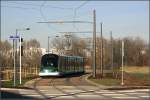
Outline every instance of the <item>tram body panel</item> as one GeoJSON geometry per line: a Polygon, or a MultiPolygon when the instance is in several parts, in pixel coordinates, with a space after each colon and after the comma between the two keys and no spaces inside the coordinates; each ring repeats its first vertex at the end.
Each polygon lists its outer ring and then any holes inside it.
{"type": "Polygon", "coordinates": [[[41,64],[39,76],[59,76],[67,74],[77,73],[81,72],[80,73],[84,72],[84,59],[83,57],[75,56],[61,56],[54,54],[45,54],[47,55],[43,55],[41,59],[41,64]]]}

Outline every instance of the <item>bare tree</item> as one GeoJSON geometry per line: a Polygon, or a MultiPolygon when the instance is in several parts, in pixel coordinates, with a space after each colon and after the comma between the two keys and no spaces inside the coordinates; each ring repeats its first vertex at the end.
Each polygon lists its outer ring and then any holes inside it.
{"type": "Polygon", "coordinates": [[[1,67],[5,67],[12,66],[13,65],[12,61],[11,50],[11,45],[7,40],[5,41],[1,41],[0,44],[0,65],[1,67]]]}
{"type": "Polygon", "coordinates": [[[24,48],[23,63],[25,66],[34,66],[32,67],[36,66],[40,66],[40,61],[42,54],[42,52],[40,48],[40,44],[36,39],[32,39],[28,41],[24,41],[23,44],[24,48]]]}
{"type": "Polygon", "coordinates": [[[141,38],[137,37],[133,39],[134,38],[127,37],[125,39],[124,37],[125,45],[125,64],[127,65],[131,65],[129,66],[134,65],[139,66],[143,65],[143,60],[145,59],[146,61],[147,58],[145,52],[146,54],[147,49],[146,51],[146,43],[144,43],[144,42],[141,38]],[[145,53],[141,53],[144,51],[145,53]]]}
{"type": "Polygon", "coordinates": [[[83,56],[85,55],[85,50],[87,46],[85,45],[87,45],[85,40],[81,39],[75,35],[74,34],[70,34],[70,36],[66,37],[67,36],[57,37],[59,38],[54,38],[52,42],[53,46],[54,47],[58,50],[60,50],[64,51],[64,54],[68,55],[83,56]]]}

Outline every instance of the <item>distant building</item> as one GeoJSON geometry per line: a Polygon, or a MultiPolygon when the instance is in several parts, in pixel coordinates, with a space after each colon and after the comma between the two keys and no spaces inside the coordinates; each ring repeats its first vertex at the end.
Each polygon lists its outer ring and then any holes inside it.
{"type": "Polygon", "coordinates": [[[42,54],[42,55],[46,54],[46,49],[45,48],[41,48],[42,54]]]}
{"type": "Polygon", "coordinates": [[[54,47],[55,48],[51,48],[49,52],[50,53],[61,55],[64,54],[64,50],[60,50],[54,47]]]}
{"type": "MultiPolygon", "coordinates": [[[[32,56],[33,54],[34,53],[38,53],[36,52],[42,53],[42,55],[46,54],[46,49],[44,48],[32,48],[32,47],[28,49],[23,49],[23,55],[27,55],[32,56]]],[[[13,56],[13,49],[10,49],[10,50],[6,52],[2,52],[1,54],[7,57],[13,56]]],[[[17,54],[19,54],[20,49],[18,47],[17,50],[17,54]]]]}

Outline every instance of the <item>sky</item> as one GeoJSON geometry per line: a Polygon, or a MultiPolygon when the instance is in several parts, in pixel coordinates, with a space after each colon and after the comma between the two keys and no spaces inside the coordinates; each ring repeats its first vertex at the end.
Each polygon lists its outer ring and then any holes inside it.
{"type": "MultiPolygon", "coordinates": [[[[40,43],[42,48],[47,48],[47,39],[49,35],[52,40],[56,35],[60,36],[64,34],[58,32],[66,32],[71,31],[75,32],[80,31],[93,31],[93,25],[88,23],[76,23],[62,24],[39,23],[37,22],[54,21],[70,21],[74,20],[87,21],[93,22],[93,11],[95,8],[96,12],[96,27],[98,33],[100,31],[100,24],[102,21],[103,25],[103,34],[105,38],[109,38],[110,36],[110,31],[112,31],[113,37],[113,38],[118,39],[116,38],[133,37],[140,37],[146,42],[148,42],[149,38],[149,1],[1,1],[1,35],[2,40],[9,40],[9,36],[15,34],[16,30],[16,29],[20,29],[19,33],[23,36],[24,40],[37,39],[40,43]],[[23,30],[26,28],[30,28],[30,30],[23,30]]],[[[76,33],[77,36],[82,38],[91,37],[92,37],[92,33],[76,33]]],[[[99,36],[99,33],[96,34],[99,36]]]]}

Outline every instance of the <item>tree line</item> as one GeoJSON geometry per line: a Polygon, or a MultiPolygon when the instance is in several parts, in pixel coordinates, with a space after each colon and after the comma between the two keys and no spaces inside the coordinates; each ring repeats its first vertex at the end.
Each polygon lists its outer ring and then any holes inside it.
{"type": "MultiPolygon", "coordinates": [[[[113,50],[113,65],[114,67],[118,67],[121,66],[121,43],[123,39],[124,43],[124,64],[127,66],[148,66],[148,50],[149,52],[148,44],[143,40],[139,37],[134,37],[136,38],[130,37],[126,37],[122,39],[112,39],[114,40],[112,41],[109,39],[103,38],[103,50],[104,52],[103,57],[104,67],[106,68],[110,68],[112,59],[112,54],[111,50],[113,50]]],[[[55,37],[51,43],[53,46],[54,47],[60,50],[62,50],[64,55],[78,56],[82,56],[86,58],[85,60],[87,65],[92,65],[92,38],[81,39],[75,35],[71,35],[71,37],[69,38],[62,38],[56,39],[55,37]]],[[[36,66],[40,66],[40,61],[42,54],[42,52],[40,48],[40,42],[35,39],[31,39],[31,40],[23,42],[24,51],[24,55],[22,56],[22,60],[23,66],[31,66],[29,67],[36,66]]],[[[10,41],[5,40],[7,41],[1,41],[0,44],[0,67],[6,67],[13,66],[13,61],[12,46],[10,42],[10,41]]],[[[96,41],[96,61],[97,66],[100,66],[100,62],[101,42],[101,38],[97,38],[96,41]]],[[[18,51],[17,56],[18,56],[17,63],[18,65],[16,66],[19,66],[19,53],[18,51]]]]}
{"type": "MultiPolygon", "coordinates": [[[[32,39],[28,41],[24,41],[22,45],[23,45],[23,51],[22,62],[22,66],[31,67],[39,66],[40,64],[40,60],[42,55],[42,51],[39,49],[37,48],[40,48],[40,44],[39,41],[36,40],[36,39],[32,39]]],[[[10,42],[11,41],[4,40],[6,41],[0,41],[0,67],[13,67],[14,61],[13,51],[12,46],[10,42]]],[[[19,67],[19,49],[17,49],[16,53],[17,57],[16,62],[16,67],[19,67]]]]}
{"type": "MultiPolygon", "coordinates": [[[[124,41],[124,64],[127,66],[148,66],[148,50],[149,52],[148,44],[144,40],[139,37],[126,37],[122,39],[112,39],[114,40],[103,38],[103,59],[104,67],[106,68],[110,68],[113,59],[113,65],[113,66],[120,67],[122,62],[122,58],[121,60],[122,54],[122,41],[124,41]],[[113,53],[112,51],[113,49],[113,53]],[[113,54],[113,58],[112,57],[113,54]]],[[[57,42],[55,38],[52,43],[54,47],[55,47],[64,51],[65,51],[64,54],[67,55],[84,56],[86,59],[86,64],[91,65],[92,65],[92,38],[88,38],[82,39],[74,35],[72,35],[69,39],[71,46],[70,44],[71,49],[67,50],[66,51],[64,47],[67,45],[70,45],[64,42],[62,45],[62,41],[68,41],[67,40],[67,38],[64,39],[63,37],[59,39],[58,38],[57,42]],[[90,52],[91,55],[87,56],[86,53],[89,52],[90,52]]],[[[96,38],[96,65],[99,66],[100,66],[100,62],[101,42],[101,38],[99,37],[100,38],[96,38]]]]}

